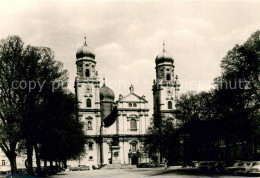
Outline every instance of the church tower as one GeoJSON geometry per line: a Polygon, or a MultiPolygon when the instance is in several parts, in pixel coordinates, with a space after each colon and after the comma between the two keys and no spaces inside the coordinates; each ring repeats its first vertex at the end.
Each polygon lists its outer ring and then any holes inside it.
{"type": "Polygon", "coordinates": [[[165,48],[165,44],[163,42],[163,51],[159,54],[157,56],[155,60],[156,68],[155,66],[156,74],[156,80],[154,80],[153,89],[152,88],[153,93],[154,107],[154,120],[156,124],[156,119],[160,118],[166,120],[174,120],[174,111],[176,102],[178,98],[178,93],[180,85],[178,81],[178,76],[174,74],[174,60],[171,55],[170,53],[166,52],[165,48]]]}
{"type": "Polygon", "coordinates": [[[100,98],[100,81],[98,76],[98,72],[96,70],[96,62],[94,50],[89,46],[88,46],[86,42],[86,37],[84,45],[77,49],[76,58],[77,75],[75,81],[75,92],[78,99],[79,105],[79,117],[84,124],[84,131],[88,138],[88,143],[86,147],[88,154],[80,159],[80,164],[87,165],[90,160],[93,163],[98,164],[100,159],[99,148],[100,146],[96,138],[100,135],[101,121],[100,98]]]}

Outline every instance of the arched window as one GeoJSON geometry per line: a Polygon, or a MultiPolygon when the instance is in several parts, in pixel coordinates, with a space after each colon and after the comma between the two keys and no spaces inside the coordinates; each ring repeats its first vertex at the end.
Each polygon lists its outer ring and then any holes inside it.
{"type": "Polygon", "coordinates": [[[90,121],[88,121],[87,125],[87,129],[90,130],[92,130],[92,122],[90,121]]]}
{"type": "Polygon", "coordinates": [[[130,148],[131,152],[136,152],[137,150],[137,146],[138,142],[137,141],[133,141],[131,142],[130,143],[130,148]]]}
{"type": "Polygon", "coordinates": [[[93,142],[89,142],[88,144],[89,150],[93,150],[93,142]]]}
{"type": "Polygon", "coordinates": [[[173,125],[173,120],[174,119],[171,118],[167,119],[167,125],[168,127],[172,127],[173,125]]]}
{"type": "Polygon", "coordinates": [[[86,107],[91,107],[91,99],[87,99],[86,105],[88,106],[86,107]]]}
{"type": "Polygon", "coordinates": [[[89,69],[86,69],[85,72],[85,77],[90,77],[90,73],[89,69]]]}
{"type": "Polygon", "coordinates": [[[171,77],[169,73],[166,74],[166,79],[169,80],[171,80],[171,77]]]}
{"type": "Polygon", "coordinates": [[[168,101],[168,109],[172,109],[172,102],[170,101],[168,101]]]}
{"type": "Polygon", "coordinates": [[[130,130],[132,131],[136,131],[137,129],[137,123],[136,119],[132,118],[130,121],[130,130]]]}

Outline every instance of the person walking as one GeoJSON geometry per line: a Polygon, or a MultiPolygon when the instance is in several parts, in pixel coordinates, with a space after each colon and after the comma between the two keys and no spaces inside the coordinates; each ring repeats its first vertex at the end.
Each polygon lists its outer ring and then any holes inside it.
{"type": "Polygon", "coordinates": [[[168,163],[167,159],[165,159],[164,164],[165,169],[166,171],[168,167],[168,163]]]}

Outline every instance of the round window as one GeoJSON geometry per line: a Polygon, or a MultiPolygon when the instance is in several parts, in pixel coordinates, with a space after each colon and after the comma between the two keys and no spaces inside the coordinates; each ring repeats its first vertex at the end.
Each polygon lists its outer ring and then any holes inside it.
{"type": "Polygon", "coordinates": [[[114,157],[118,157],[118,152],[114,152],[114,157]]]}

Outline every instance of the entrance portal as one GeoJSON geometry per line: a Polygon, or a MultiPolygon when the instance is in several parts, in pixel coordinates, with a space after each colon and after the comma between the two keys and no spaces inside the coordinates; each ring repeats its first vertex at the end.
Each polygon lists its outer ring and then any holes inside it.
{"type": "Polygon", "coordinates": [[[137,165],[138,163],[138,157],[135,155],[134,154],[131,158],[131,161],[132,165],[137,165]]]}

